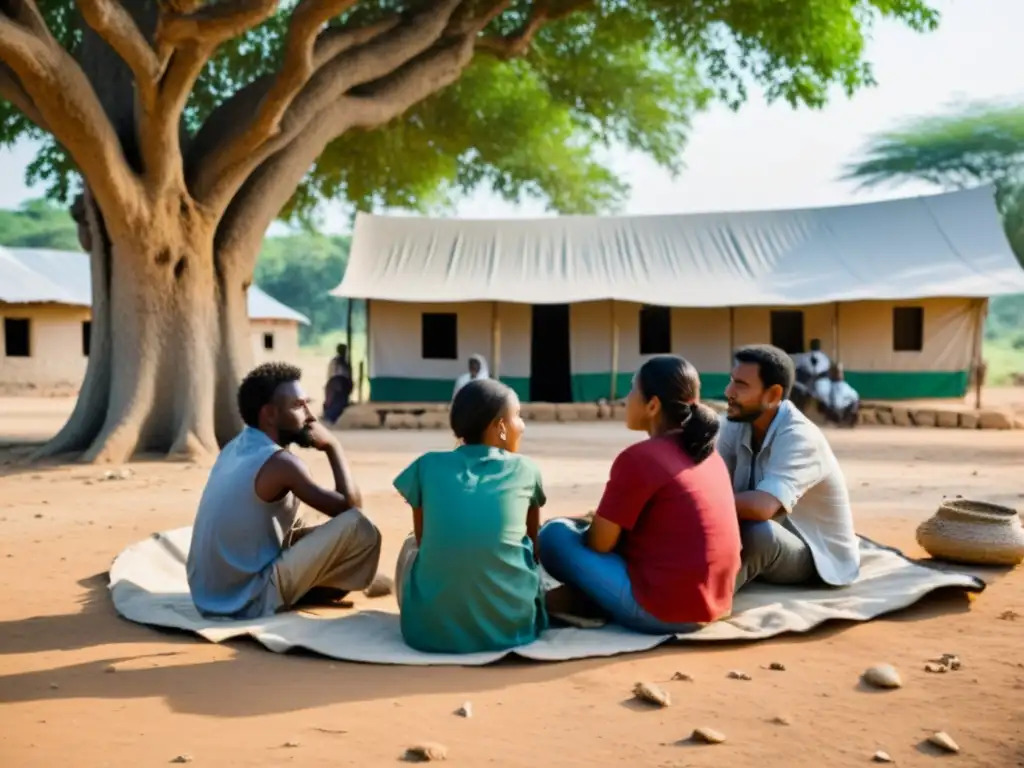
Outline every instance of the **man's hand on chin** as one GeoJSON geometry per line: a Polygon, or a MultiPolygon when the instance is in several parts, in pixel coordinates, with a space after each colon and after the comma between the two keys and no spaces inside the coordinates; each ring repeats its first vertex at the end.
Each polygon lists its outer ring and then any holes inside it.
{"type": "Polygon", "coordinates": [[[338,445],[337,441],[333,434],[321,422],[317,421],[311,424],[308,429],[308,433],[310,440],[310,447],[320,451],[325,451],[338,445]]]}

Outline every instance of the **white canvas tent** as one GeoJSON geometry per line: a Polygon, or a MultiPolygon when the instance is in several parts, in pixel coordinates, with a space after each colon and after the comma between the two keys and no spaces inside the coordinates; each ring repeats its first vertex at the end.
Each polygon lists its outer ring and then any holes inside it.
{"type": "Polygon", "coordinates": [[[702,371],[706,396],[721,395],[736,345],[769,341],[796,353],[815,337],[845,366],[848,380],[868,398],[950,397],[963,395],[980,350],[981,329],[988,296],[1024,291],[1024,275],[1005,238],[990,186],[947,194],[815,209],[633,217],[566,217],[532,220],[465,220],[361,215],[357,218],[348,268],[334,295],[369,300],[371,397],[375,400],[445,400],[470,353],[484,353],[495,372],[528,399],[588,401],[626,392],[630,375],[646,355],[667,351],[685,355],[702,371]]]}

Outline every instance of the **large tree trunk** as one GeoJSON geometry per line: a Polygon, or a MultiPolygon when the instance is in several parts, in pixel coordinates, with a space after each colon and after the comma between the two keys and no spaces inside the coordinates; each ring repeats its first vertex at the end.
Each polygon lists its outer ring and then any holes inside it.
{"type": "Polygon", "coordinates": [[[184,197],[181,203],[160,207],[166,210],[141,237],[106,237],[94,207],[90,213],[93,274],[93,308],[91,356],[77,405],[65,428],[40,452],[41,456],[80,451],[85,461],[119,463],[146,452],[193,459],[212,452],[236,434],[240,425],[234,400],[239,379],[251,360],[246,305],[247,278],[222,268],[213,251],[213,230],[202,222],[184,197]]]}

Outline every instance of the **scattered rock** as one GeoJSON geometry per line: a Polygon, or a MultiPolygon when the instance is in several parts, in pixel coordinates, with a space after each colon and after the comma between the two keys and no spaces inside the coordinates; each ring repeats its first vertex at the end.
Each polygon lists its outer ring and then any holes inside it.
{"type": "Polygon", "coordinates": [[[693,682],[694,678],[690,675],[682,672],[676,671],[671,679],[674,681],[676,680],[688,682],[693,682]]]}
{"type": "Polygon", "coordinates": [[[936,732],[928,738],[928,742],[945,751],[951,753],[958,753],[961,749],[952,738],[946,732],[936,732]]]}
{"type": "Polygon", "coordinates": [[[939,658],[930,660],[926,667],[926,671],[933,672],[937,672],[956,671],[962,668],[961,662],[956,654],[942,654],[939,658]],[[929,669],[929,667],[935,667],[935,665],[943,669],[929,669]]]}
{"type": "Polygon", "coordinates": [[[998,618],[1001,620],[1013,621],[1020,618],[1020,614],[1015,611],[1011,610],[1006,610],[999,614],[998,618]]]}
{"type": "Polygon", "coordinates": [[[59,685],[55,683],[51,683],[48,687],[52,690],[57,690],[59,689],[59,685]]]}
{"type": "Polygon", "coordinates": [[[416,761],[442,761],[447,759],[447,748],[443,745],[433,742],[424,742],[411,747],[406,750],[406,759],[416,761]]]}
{"type": "Polygon", "coordinates": [[[728,672],[727,677],[731,679],[749,681],[753,678],[748,674],[742,671],[737,670],[733,670],[728,672]]]}
{"type": "Polygon", "coordinates": [[[779,662],[771,662],[767,668],[773,671],[786,671],[786,667],[783,663],[779,662]]]}
{"type": "Polygon", "coordinates": [[[193,757],[188,754],[181,754],[172,759],[170,762],[176,764],[189,763],[193,761],[193,757]]]}
{"type": "Polygon", "coordinates": [[[365,596],[372,599],[386,596],[392,594],[394,590],[394,583],[393,579],[383,573],[379,573],[368,587],[364,591],[365,596]]]}
{"type": "Polygon", "coordinates": [[[472,717],[472,703],[466,700],[458,710],[456,710],[456,714],[465,718],[469,718],[472,717]]]}
{"type": "Polygon", "coordinates": [[[286,741],[282,746],[285,748],[296,748],[300,746],[300,742],[296,741],[286,741]]]}
{"type": "Polygon", "coordinates": [[[720,732],[711,728],[699,727],[694,730],[691,736],[691,740],[701,743],[710,744],[720,744],[725,742],[726,736],[720,732]]]}
{"type": "Polygon", "coordinates": [[[115,673],[117,672],[117,668],[113,665],[108,665],[104,670],[104,672],[110,674],[115,673]]]}
{"type": "Polygon", "coordinates": [[[948,672],[950,668],[943,664],[934,662],[927,662],[924,668],[926,672],[933,673],[939,673],[939,674],[948,672]]]}
{"type": "Polygon", "coordinates": [[[896,689],[902,687],[902,681],[900,676],[896,669],[891,665],[887,664],[881,664],[870,667],[863,674],[863,681],[874,687],[884,689],[896,689]]]}
{"type": "Polygon", "coordinates": [[[105,472],[101,479],[105,481],[109,481],[126,480],[132,477],[132,471],[127,468],[122,468],[118,470],[109,470],[105,472]]]}
{"type": "Polygon", "coordinates": [[[894,762],[890,755],[884,751],[878,750],[880,751],[875,752],[872,759],[876,763],[892,763],[894,762]]]}
{"type": "Polygon", "coordinates": [[[43,518],[43,515],[41,513],[37,513],[33,516],[37,519],[39,519],[43,518]]]}
{"type": "Polygon", "coordinates": [[[792,720],[789,716],[785,715],[778,715],[773,718],[771,722],[778,725],[788,726],[792,725],[792,720]]]}
{"type": "Polygon", "coordinates": [[[670,695],[665,691],[655,684],[642,682],[637,682],[634,686],[633,693],[636,698],[664,707],[670,706],[671,702],[670,695]]]}
{"type": "Polygon", "coordinates": [[[323,727],[314,727],[313,730],[322,733],[334,735],[339,735],[348,734],[347,730],[323,727]]]}

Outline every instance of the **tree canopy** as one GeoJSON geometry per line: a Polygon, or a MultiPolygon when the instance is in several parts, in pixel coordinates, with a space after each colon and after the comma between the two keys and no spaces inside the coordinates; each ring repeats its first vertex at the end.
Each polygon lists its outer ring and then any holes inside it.
{"type": "Polygon", "coordinates": [[[966,188],[983,184],[994,184],[997,204],[1004,220],[1008,238],[1018,257],[1024,265],[1024,104],[974,104],[938,115],[916,118],[896,129],[881,133],[870,140],[861,156],[846,167],[843,178],[858,181],[865,187],[902,183],[915,180],[927,182],[946,189],[966,188]]]}
{"type": "MultiPolygon", "coordinates": [[[[552,209],[566,213],[616,210],[629,192],[607,163],[607,148],[614,144],[642,152],[673,173],[682,170],[681,154],[693,115],[716,97],[738,107],[753,86],[763,88],[768,99],[819,108],[836,88],[848,94],[874,80],[863,50],[873,24],[880,18],[896,19],[919,31],[933,29],[939,16],[924,0],[712,0],[701,2],[594,0],[465,0],[456,13],[483,23],[474,59],[454,84],[413,105],[403,117],[377,130],[343,134],[321,153],[282,213],[305,219],[323,198],[339,198],[354,208],[401,207],[431,212],[449,206],[458,195],[484,184],[512,202],[528,197],[544,199],[552,209]]],[[[367,2],[226,0],[199,8],[193,0],[169,0],[161,6],[199,16],[216,7],[223,17],[249,9],[257,23],[224,41],[194,83],[183,113],[184,136],[201,145],[227,103],[241,103],[250,86],[288,67],[287,40],[301,12],[330,20],[321,42],[333,31],[395,27],[438,3],[397,0],[367,2]]],[[[0,105],[0,142],[8,145],[22,137],[41,142],[42,149],[28,170],[29,183],[43,183],[53,198],[67,202],[77,189],[76,166],[65,147],[20,108],[18,80],[6,66],[0,73],[0,92],[10,100],[0,105]]],[[[105,17],[123,23],[116,0],[37,0],[42,17],[60,44],[76,58],[83,54],[83,17],[95,28],[105,17]]],[[[15,13],[33,0],[5,0],[7,33],[20,21],[15,13]]],[[[132,17],[145,17],[140,8],[157,0],[124,0],[132,17]]]]}

